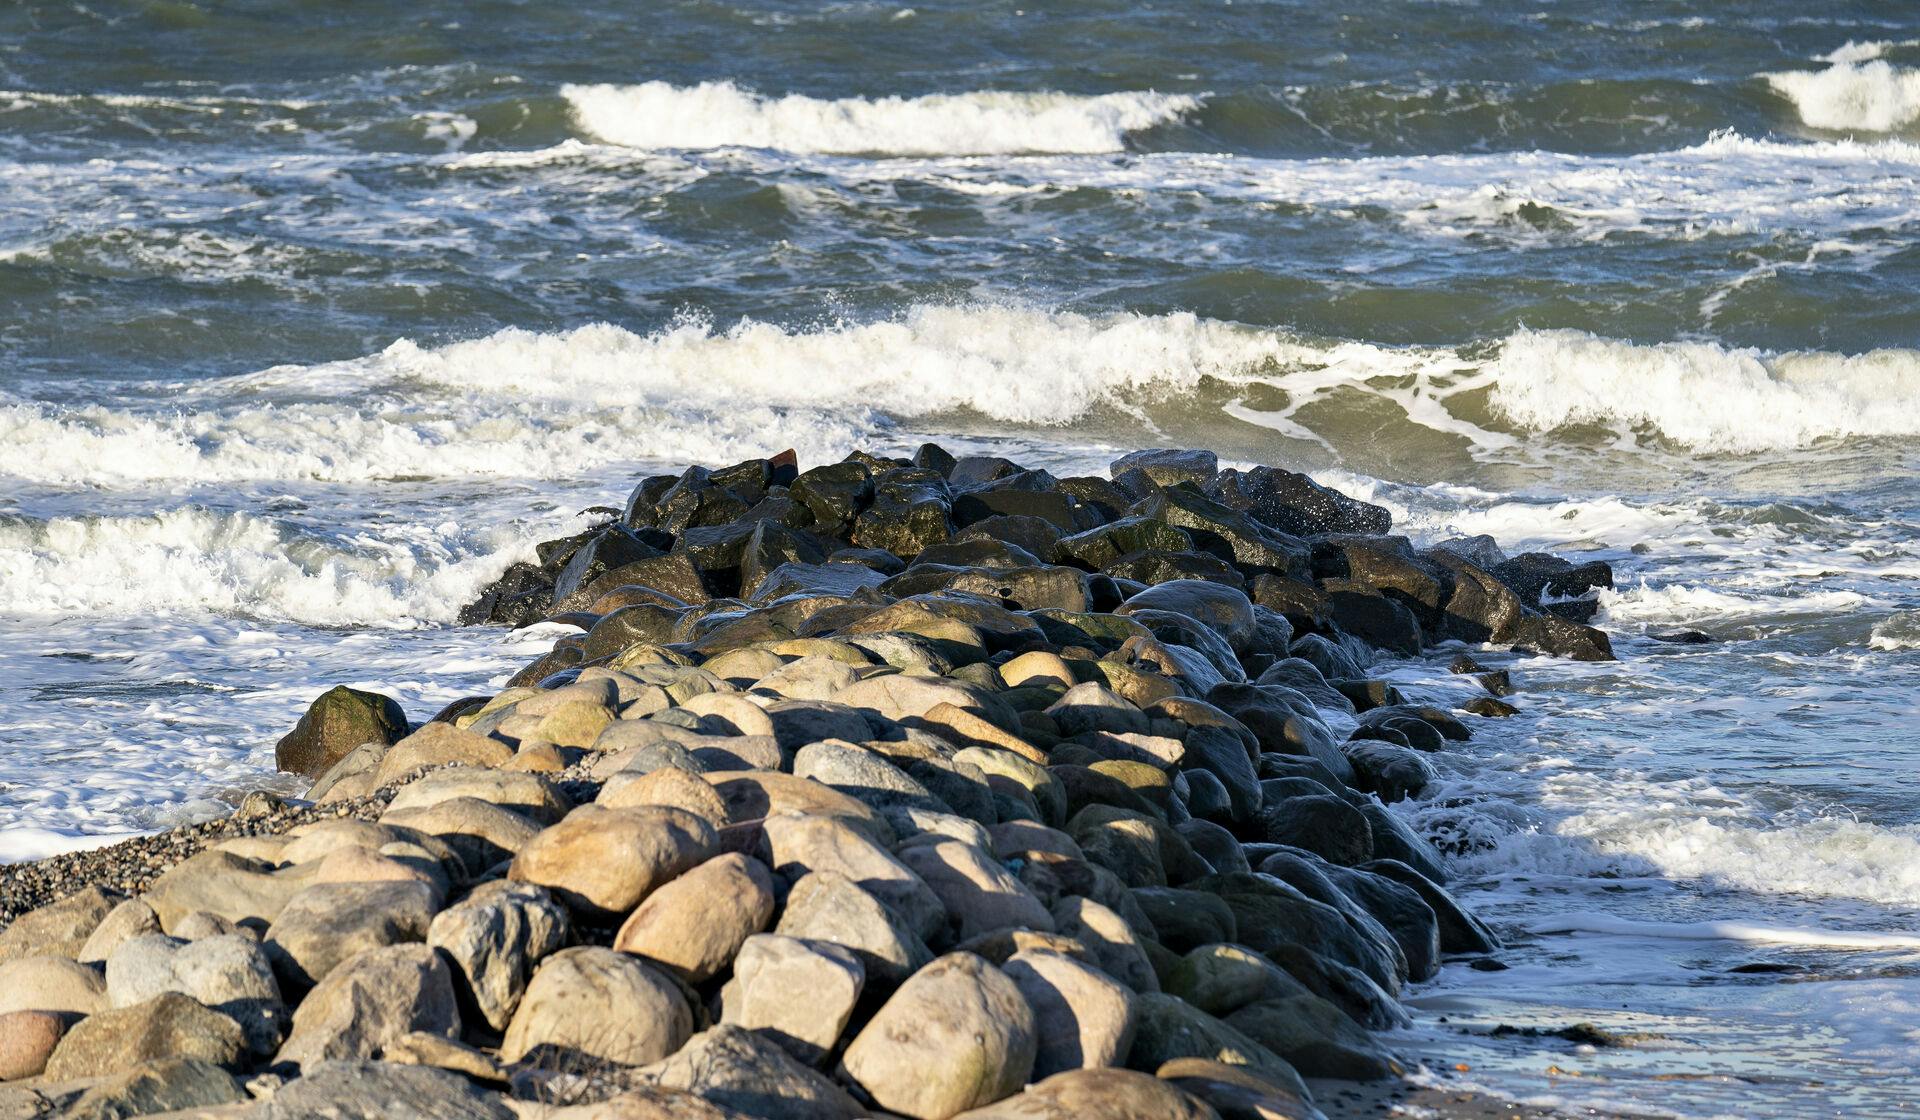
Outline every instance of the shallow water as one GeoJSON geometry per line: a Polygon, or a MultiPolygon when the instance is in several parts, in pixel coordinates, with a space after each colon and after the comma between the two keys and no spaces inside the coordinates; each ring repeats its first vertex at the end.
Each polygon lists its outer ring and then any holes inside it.
{"type": "MultiPolygon", "coordinates": [[[[1232,460],[1286,463],[1386,505],[1418,541],[1465,533],[1610,560],[1621,578],[1602,615],[1624,660],[1604,667],[1517,660],[1522,711],[1447,758],[1440,794],[1405,812],[1449,846],[1463,894],[1514,941],[1505,973],[1455,966],[1420,993],[1411,1050],[1495,1092],[1685,1116],[1895,1116],[1911,1101],[1920,927],[1920,485],[1920,19],[1897,4],[1393,3],[1014,4],[718,3],[524,5],[74,4],[27,1],[0,10],[0,659],[0,856],[19,858],[217,812],[221,798],[271,781],[271,746],[316,691],[340,682],[391,691],[416,715],[501,680],[552,637],[450,627],[455,609],[496,573],[655,466],[727,462],[793,445],[809,461],[939,439],[1077,471],[1140,444],[1210,445],[1232,460]],[[1657,1037],[1598,1051],[1487,1030],[1583,1022],[1657,1037]],[[1680,627],[1714,636],[1707,646],[1653,640],[1680,627]]],[[[1409,691],[1463,696],[1441,659],[1381,668],[1409,691]]]]}

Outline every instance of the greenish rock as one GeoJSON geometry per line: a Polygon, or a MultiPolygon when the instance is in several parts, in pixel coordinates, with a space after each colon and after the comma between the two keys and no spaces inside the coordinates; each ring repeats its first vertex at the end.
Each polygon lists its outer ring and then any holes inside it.
{"type": "Polygon", "coordinates": [[[347,754],[364,743],[375,742],[390,746],[406,736],[409,730],[405,713],[397,702],[388,696],[342,686],[331,689],[316,699],[292,730],[275,745],[276,768],[315,780],[347,754]]]}

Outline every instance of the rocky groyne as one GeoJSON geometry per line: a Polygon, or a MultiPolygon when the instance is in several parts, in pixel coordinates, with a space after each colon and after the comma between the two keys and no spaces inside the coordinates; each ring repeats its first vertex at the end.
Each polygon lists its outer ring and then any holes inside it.
{"type": "Polygon", "coordinates": [[[791,455],[646,479],[593,530],[543,545],[464,612],[468,624],[566,623],[576,628],[494,694],[411,716],[386,696],[340,688],[321,696],[277,748],[281,768],[313,781],[301,804],[254,795],[230,819],[0,873],[0,1116],[735,1118],[1302,1118],[1322,1115],[1307,1082],[1398,1079],[1403,1064],[1374,1033],[1406,1021],[1396,996],[1453,957],[1497,954],[1499,939],[1450,896],[1440,855],[1385,806],[1421,795],[1435,774],[1428,757],[1511,710],[1511,682],[1438,643],[1500,643],[1562,657],[1611,658],[1607,636],[1585,624],[1610,571],[1539,554],[1507,557],[1485,537],[1417,549],[1374,507],[1280,469],[1221,470],[1210,453],[1160,449],[1118,459],[1108,477],[1061,478],[997,458],[956,458],[930,444],[908,461],[862,454],[802,471],[791,455]],[[1458,711],[1411,701],[1372,672],[1380,657],[1452,656],[1487,692],[1458,711]]]}

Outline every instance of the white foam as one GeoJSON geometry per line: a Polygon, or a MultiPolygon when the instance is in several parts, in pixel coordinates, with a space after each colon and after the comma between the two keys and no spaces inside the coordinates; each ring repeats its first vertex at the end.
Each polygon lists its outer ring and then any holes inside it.
{"type": "Polygon", "coordinates": [[[1285,389],[1289,402],[1279,412],[1228,407],[1238,418],[1318,439],[1299,417],[1307,405],[1356,387],[1392,402],[1414,423],[1460,436],[1482,452],[1513,449],[1517,437],[1468,422],[1448,409],[1450,397],[1491,385],[1494,409],[1522,429],[1602,422],[1625,434],[1646,427],[1694,450],[1743,453],[1798,446],[1834,436],[1920,434],[1920,352],[1887,350],[1854,357],[1823,353],[1771,356],[1699,343],[1644,346],[1573,332],[1518,332],[1488,362],[1445,349],[1320,342],[1182,313],[1086,315],[998,305],[922,305],[889,320],[798,328],[747,320],[725,327],[690,318],[646,335],[603,324],[552,334],[515,329],[430,350],[405,339],[365,358],[194,383],[137,387],[118,401],[64,409],[47,403],[0,404],[0,475],[30,482],[111,486],[254,480],[376,481],[397,478],[579,478],[611,463],[638,461],[726,462],[792,445],[807,459],[838,458],[850,445],[891,441],[898,423],[970,415],[1013,425],[1064,426],[1109,406],[1132,410],[1190,393],[1207,377],[1230,385],[1266,381],[1285,389]]]}
{"type": "Polygon", "coordinates": [[[1900,436],[1920,434],[1920,351],[1887,349],[1851,356],[1825,352],[1768,353],[1707,343],[1633,344],[1572,330],[1522,331],[1506,339],[1490,368],[1497,380],[1490,403],[1507,417],[1528,428],[1547,430],[1570,424],[1598,424],[1627,432],[1645,426],[1690,449],[1741,453],[1803,446],[1825,439],[1849,436],[1900,436]]]}
{"type": "Polygon", "coordinates": [[[1898,67],[1871,55],[1867,61],[1836,60],[1834,65],[1823,71],[1791,71],[1764,75],[1772,89],[1792,101],[1803,123],[1811,127],[1830,131],[1888,133],[1900,130],[1920,118],[1920,70],[1898,67]]]}
{"type": "Polygon", "coordinates": [[[1870,631],[1869,647],[1876,650],[1889,651],[1920,649],[1920,610],[1909,610],[1896,613],[1875,624],[1870,631]]]}
{"type": "Polygon", "coordinates": [[[566,85],[562,90],[581,129],[599,139],[640,149],[764,148],[799,153],[915,155],[987,155],[1029,153],[1093,153],[1123,151],[1127,134],[1171,122],[1201,104],[1195,96],[1134,91],[1085,96],[1062,93],[974,92],[913,97],[819,99],[800,95],[766,97],[728,82],[707,82],[687,88],[654,80],[636,85],[566,85]]]}
{"type": "Polygon", "coordinates": [[[1740,921],[1661,922],[1637,920],[1593,912],[1578,912],[1529,922],[1529,929],[1535,933],[1586,932],[1681,940],[1726,940],[1772,944],[1863,949],[1891,949],[1920,948],[1920,936],[1909,936],[1782,926],[1740,921]]]}
{"type": "Polygon", "coordinates": [[[340,540],[303,533],[288,523],[250,513],[222,513],[188,505],[148,516],[0,520],[0,615],[133,616],[157,612],[218,613],[327,626],[445,622],[513,560],[531,558],[530,533],[508,526],[386,525],[340,540]]]}
{"type": "Polygon", "coordinates": [[[180,480],[304,479],[342,481],[482,475],[564,479],[620,460],[722,462],[793,446],[807,459],[837,458],[856,443],[886,442],[889,417],[921,417],[966,410],[1009,423],[1061,425],[1127,393],[1178,393],[1208,374],[1241,378],[1277,362],[1299,363],[1320,351],[1283,336],[1181,314],[1086,316],[1015,308],[926,306],[885,322],[793,329],[747,320],[724,330],[695,319],[646,335],[603,324],[551,335],[514,329],[433,350],[403,340],[368,358],[309,367],[282,367],[178,390],[163,403],[60,410],[44,404],[0,405],[0,475],[47,483],[121,485],[180,480]]]}

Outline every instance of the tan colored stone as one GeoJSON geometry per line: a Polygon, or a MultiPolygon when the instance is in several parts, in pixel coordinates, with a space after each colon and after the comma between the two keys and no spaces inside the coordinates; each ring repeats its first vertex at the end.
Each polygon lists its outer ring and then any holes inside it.
{"type": "Polygon", "coordinates": [[[0,933],[0,962],[32,956],[47,955],[77,957],[91,934],[115,906],[126,898],[123,894],[96,886],[88,886],[55,902],[20,916],[0,933]]]}
{"type": "Polygon", "coordinates": [[[103,975],[93,968],[65,957],[35,955],[0,963],[0,1013],[31,1010],[89,1015],[108,1006],[103,975]]]}
{"type": "Polygon", "coordinates": [[[855,799],[819,783],[784,773],[769,771],[728,771],[704,774],[727,804],[730,819],[737,822],[758,819],[787,812],[829,816],[844,820],[867,833],[885,846],[891,846],[895,839],[893,829],[874,809],[855,799]]]}
{"type": "Polygon", "coordinates": [[[1119,1065],[1125,1062],[1133,1037],[1132,995],[1124,986],[1097,969],[1061,953],[1042,950],[1022,950],[1008,959],[1001,969],[1018,987],[1036,1016],[1038,1046],[1033,1076],[1040,1078],[1073,1069],[1119,1065]]]}
{"type": "Polygon", "coordinates": [[[663,974],[631,956],[599,947],[580,947],[553,954],[537,970],[506,1033],[500,1051],[501,1060],[512,1063],[530,1058],[565,1061],[569,1055],[580,1055],[625,1065],[642,1065],[659,1060],[680,1049],[692,1035],[693,1017],[679,986],[663,974]]]}
{"type": "Polygon", "coordinates": [[[629,771],[615,773],[605,781],[595,803],[608,808],[636,808],[650,806],[678,808],[702,817],[718,829],[730,823],[726,804],[712,785],[698,774],[673,766],[664,766],[643,774],[629,771]]]}
{"type": "Polygon", "coordinates": [[[962,1111],[997,1101],[1018,1091],[1031,1075],[1036,1049],[1034,1013],[1013,981],[980,957],[957,952],[936,960],[904,982],[848,1047],[840,1066],[841,1074],[884,1109],[921,1120],[944,1120],[962,1111]]]}
{"type": "Polygon", "coordinates": [[[374,785],[378,787],[396,781],[417,769],[458,763],[483,768],[500,766],[513,755],[511,748],[497,740],[441,722],[429,722],[388,749],[374,770],[374,785]]]}
{"type": "Polygon", "coordinates": [[[498,805],[544,823],[557,822],[571,807],[564,794],[549,780],[539,775],[465,768],[449,768],[426,774],[400,788],[389,805],[389,813],[430,806],[459,797],[471,797],[498,805]]]}
{"type": "Polygon", "coordinates": [[[200,1059],[220,1066],[237,1067],[248,1048],[239,1024],[180,992],[168,992],[129,1007],[98,1011],[70,1028],[50,1057],[45,1068],[48,1079],[61,1080],[125,1072],[142,1063],[163,1058],[200,1059]]]}
{"type": "Polygon", "coordinates": [[[58,1012],[34,1010],[0,1013],[0,1082],[37,1077],[44,1070],[48,1060],[66,1032],[70,1016],[58,1012]]]}
{"type": "Polygon", "coordinates": [[[713,857],[656,890],[641,903],[619,930],[614,947],[674,970],[690,983],[701,984],[729,967],[744,940],[765,929],[776,907],[771,874],[760,861],[735,852],[713,857]]]}
{"type": "Polygon", "coordinates": [[[775,934],[760,934],[746,939],[736,957],[733,977],[721,990],[721,1021],[762,1032],[800,1060],[817,1065],[835,1048],[859,1001],[865,982],[865,971],[852,950],[827,942],[806,940],[775,934]]]}
{"type": "Polygon", "coordinates": [[[529,841],[514,859],[509,872],[511,879],[544,885],[569,906],[594,921],[611,921],[628,913],[656,889],[718,852],[718,833],[707,820],[682,810],[660,807],[614,809],[588,803],[529,841]]]}

